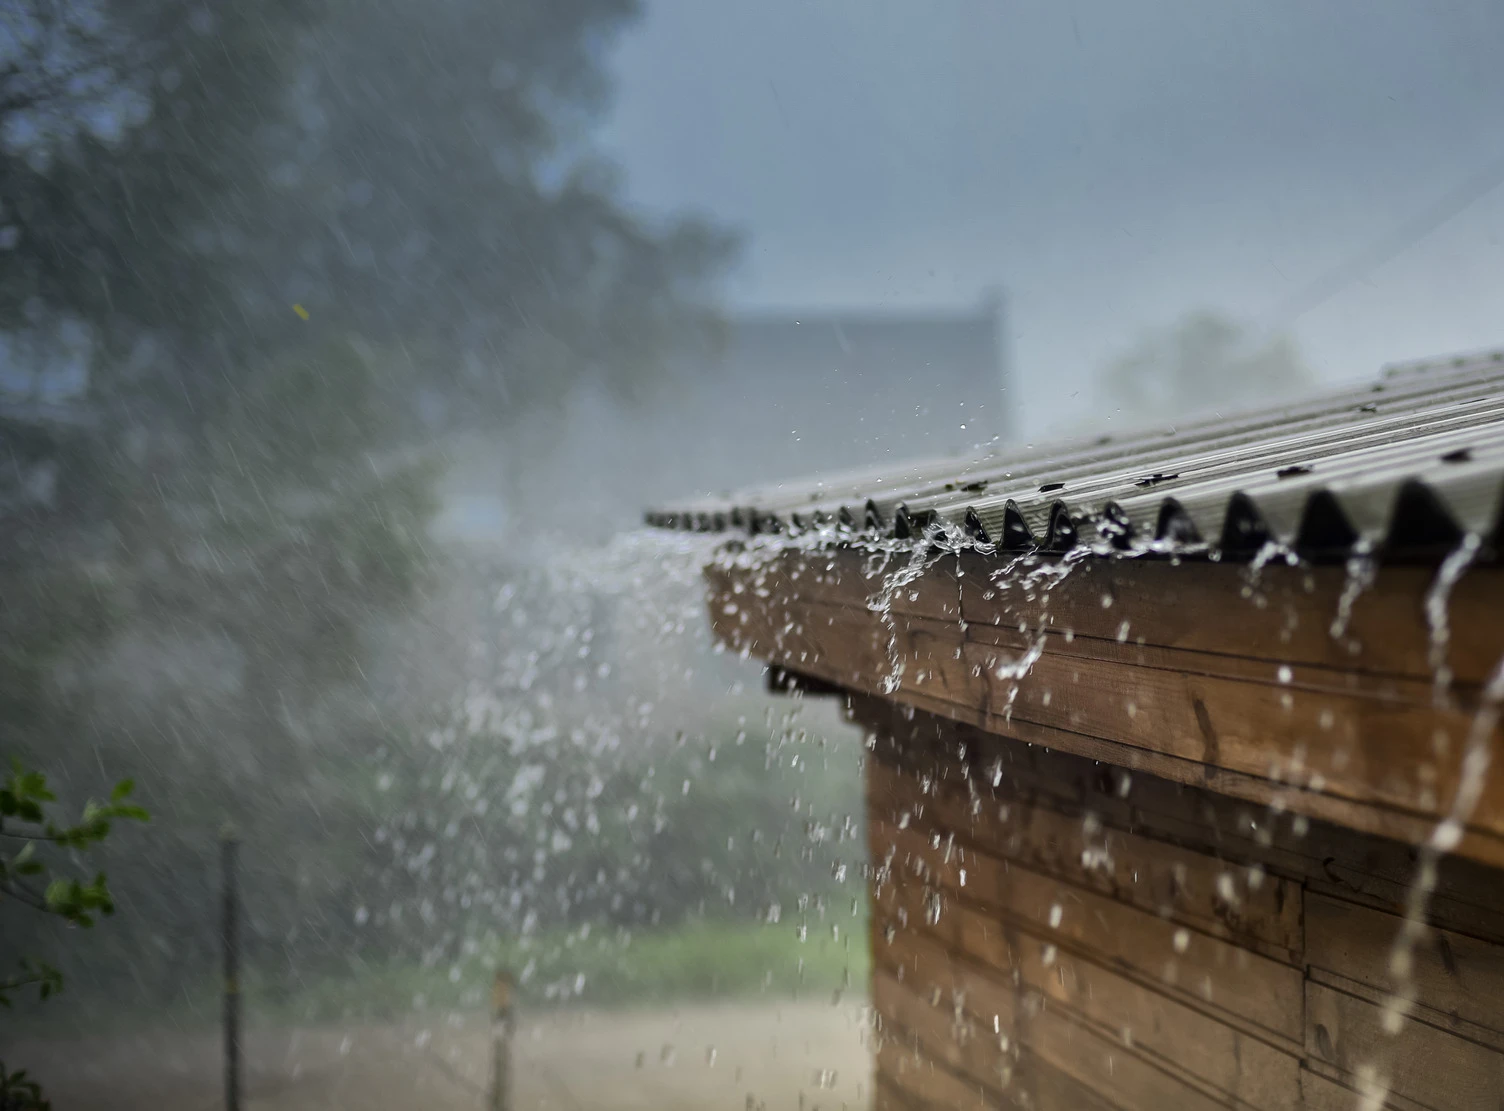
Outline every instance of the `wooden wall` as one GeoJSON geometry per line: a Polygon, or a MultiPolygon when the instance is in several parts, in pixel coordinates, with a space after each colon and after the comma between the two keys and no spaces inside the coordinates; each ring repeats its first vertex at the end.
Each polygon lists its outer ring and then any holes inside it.
{"type": "MultiPolygon", "coordinates": [[[[1253,587],[1248,569],[1225,564],[1095,560],[1035,569],[1043,578],[1010,572],[972,552],[935,558],[914,581],[889,591],[879,614],[873,600],[914,558],[899,552],[876,556],[847,549],[790,552],[708,568],[711,620],[720,639],[732,649],[848,690],[872,694],[996,733],[1400,841],[1423,843],[1445,817],[1464,777],[1465,753],[1481,721],[1482,691],[1504,657],[1504,567],[1475,567],[1439,602],[1448,635],[1435,638],[1432,626],[1434,568],[1385,567],[1367,589],[1355,592],[1343,568],[1265,567],[1253,587]],[[1436,663],[1453,677],[1445,699],[1437,699],[1436,663]],[[1350,614],[1341,636],[1331,630],[1345,605],[1350,614]]],[[[1479,776],[1481,791],[1461,830],[1457,853],[1504,868],[1504,756],[1479,776]]],[[[1495,722],[1483,732],[1491,749],[1504,753],[1504,734],[1495,722]]]]}
{"type": "Polygon", "coordinates": [[[856,696],[852,715],[876,740],[867,771],[871,852],[878,1109],[991,1108],[1146,1111],[1215,1108],[1432,1108],[1443,1111],[1504,1108],[1504,873],[1455,857],[1443,862],[1428,913],[1431,929],[1413,954],[1413,1006],[1394,1034],[1385,1030],[1392,949],[1418,862],[1409,846],[1019,741],[876,698],[856,696]]]}

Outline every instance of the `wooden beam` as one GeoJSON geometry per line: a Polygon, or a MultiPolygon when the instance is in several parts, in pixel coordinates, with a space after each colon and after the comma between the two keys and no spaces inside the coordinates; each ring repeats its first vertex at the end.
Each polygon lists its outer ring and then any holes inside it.
{"type": "MultiPolygon", "coordinates": [[[[1262,805],[1414,844],[1425,841],[1446,813],[1458,788],[1482,684],[1504,655],[1504,571],[1484,567],[1465,574],[1453,589],[1435,654],[1453,676],[1441,698],[1431,669],[1433,593],[1429,574],[1416,568],[1385,568],[1359,593],[1337,569],[1265,568],[1251,585],[1246,569],[1214,564],[1089,560],[1066,572],[1058,568],[1002,575],[972,553],[916,564],[909,555],[872,556],[837,550],[783,553],[759,563],[720,562],[707,570],[714,632],[730,647],[831,686],[884,698],[1001,736],[1084,756],[1262,805]],[[1342,635],[1331,632],[1339,610],[1348,614],[1342,635]]],[[[1504,759],[1494,760],[1456,851],[1475,859],[1504,865],[1504,759]]],[[[1496,727],[1485,743],[1500,744],[1496,727]]]]}

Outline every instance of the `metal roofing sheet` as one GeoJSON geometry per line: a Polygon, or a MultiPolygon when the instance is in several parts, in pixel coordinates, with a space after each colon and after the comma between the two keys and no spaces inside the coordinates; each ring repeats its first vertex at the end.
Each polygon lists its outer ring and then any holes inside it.
{"type": "Polygon", "coordinates": [[[1504,524],[1504,351],[1391,368],[1371,384],[1262,410],[1131,435],[840,474],[647,513],[651,526],[709,531],[781,532],[821,528],[840,534],[916,535],[934,526],[962,530],[975,541],[1008,551],[1068,549],[1080,543],[1126,547],[1202,545],[1229,556],[1247,558],[1274,542],[1313,558],[1338,558],[1362,546],[1387,559],[1434,558],[1472,532],[1497,551],[1504,524]]]}

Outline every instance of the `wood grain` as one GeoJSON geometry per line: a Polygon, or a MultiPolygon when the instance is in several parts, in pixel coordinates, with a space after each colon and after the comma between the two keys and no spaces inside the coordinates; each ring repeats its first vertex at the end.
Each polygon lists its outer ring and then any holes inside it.
{"type": "MultiPolygon", "coordinates": [[[[1015,978],[1024,999],[1068,1017],[1117,1051],[1134,1052],[1163,1072],[1259,1108],[1280,1109],[1291,1106],[1298,1087],[1299,1047],[1279,1048],[1122,974],[1044,940],[992,921],[984,912],[958,901],[943,917],[944,929],[922,926],[913,906],[904,908],[910,927],[880,932],[874,939],[875,960],[882,966],[902,971],[907,984],[967,991],[968,1006],[985,1024],[994,1014],[1014,1015],[1013,1034],[1028,1045],[1034,1033],[1016,1026],[1019,1003],[1010,999],[1015,978]],[[990,977],[993,994],[946,980],[949,966],[966,961],[978,978],[990,977]]],[[[890,888],[878,913],[889,923],[908,893],[890,888]]]]}
{"type": "Polygon", "coordinates": [[[1374,1076],[1386,1088],[1438,1111],[1496,1111],[1504,1101],[1504,1054],[1412,1018],[1405,1021],[1397,1034],[1388,1033],[1384,1024],[1384,1008],[1378,1003],[1313,982],[1307,982],[1307,1053],[1353,1077],[1374,1076]]]}
{"type": "Polygon", "coordinates": [[[1086,954],[1156,985],[1166,992],[1255,1025],[1292,1042],[1299,1042],[1300,971],[1212,936],[1191,931],[1150,913],[955,842],[932,843],[931,835],[869,822],[874,843],[885,842],[894,848],[894,883],[934,887],[942,903],[961,896],[1057,946],[1086,954]]]}
{"type": "MultiPolygon", "coordinates": [[[[1438,701],[1426,657],[1428,580],[1403,567],[1384,571],[1353,606],[1352,631],[1363,641],[1360,652],[1332,637],[1329,625],[1342,583],[1316,571],[1266,568],[1254,601],[1242,596],[1246,585],[1233,567],[1141,562],[1084,564],[1051,588],[1016,577],[999,584],[965,556],[948,558],[874,608],[873,597],[897,564],[882,568],[849,552],[787,554],[764,567],[711,570],[711,611],[717,634],[733,648],[853,691],[874,694],[994,733],[1113,763],[1286,811],[1415,844],[1427,838],[1456,792],[1478,684],[1504,652],[1504,580],[1496,568],[1469,573],[1454,591],[1447,652],[1457,677],[1447,701],[1438,701]]],[[[1504,760],[1494,760],[1457,852],[1493,864],[1504,864],[1504,760]]]]}
{"type": "Polygon", "coordinates": [[[1310,894],[1305,902],[1309,966],[1337,975],[1382,997],[1397,990],[1409,988],[1416,1003],[1434,1013],[1424,1017],[1430,1023],[1504,1050],[1504,945],[1433,927],[1410,951],[1411,970],[1403,981],[1391,974],[1390,959],[1404,920],[1398,916],[1319,894],[1310,894]]]}
{"type": "MultiPolygon", "coordinates": [[[[1106,828],[1134,832],[1159,842],[1202,852],[1244,868],[1257,867],[1312,890],[1393,913],[1403,913],[1419,866],[1415,849],[1404,844],[1291,813],[1277,814],[1205,789],[1104,765],[1074,754],[1021,743],[871,696],[850,700],[850,715],[873,737],[875,759],[869,765],[869,777],[888,768],[924,781],[1004,803],[1020,798],[1084,821],[1088,815],[1106,828]]],[[[1431,920],[1437,926],[1504,944],[1504,886],[1496,869],[1451,855],[1439,862],[1437,886],[1427,904],[1431,920]]]]}
{"type": "Polygon", "coordinates": [[[1009,858],[1176,922],[1255,948],[1288,963],[1297,962],[1302,941],[1299,886],[1282,877],[1206,853],[1107,826],[1093,813],[1071,816],[1037,803],[998,769],[996,785],[982,768],[964,784],[909,775],[880,761],[872,761],[867,772],[869,814],[891,823],[904,813],[919,816],[931,827],[954,831],[973,843],[987,846],[1009,858]]]}

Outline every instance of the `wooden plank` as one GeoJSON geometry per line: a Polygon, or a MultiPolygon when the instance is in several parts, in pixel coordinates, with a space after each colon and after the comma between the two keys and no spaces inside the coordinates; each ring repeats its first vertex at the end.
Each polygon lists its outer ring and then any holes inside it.
{"type": "Polygon", "coordinates": [[[893,1031],[880,1039],[875,1052],[875,1073],[911,1101],[923,1106],[943,1107],[955,1111],[990,1111],[998,1106],[976,1082],[957,1075],[903,1041],[901,1031],[893,1031]]]}
{"type": "MultiPolygon", "coordinates": [[[[895,1041],[912,1055],[906,1059],[896,1051],[886,1056],[878,1050],[876,1079],[879,1091],[897,1095],[878,1106],[945,1111],[968,1104],[972,1092],[957,1085],[972,1085],[976,1082],[937,1063],[918,1038],[895,1023],[890,1026],[895,1041]],[[884,1069],[906,1067],[907,1075],[892,1076],[884,1069]]],[[[991,1109],[1005,1107],[1028,1111],[1122,1111],[1118,1107],[1025,1051],[1021,1055],[1005,1092],[980,1086],[985,1106],[991,1109]]]]}
{"type": "Polygon", "coordinates": [[[1307,1053],[1353,1077],[1371,1076],[1396,1093],[1441,1111],[1497,1111],[1504,1099],[1504,1054],[1411,1018],[1404,1021],[1399,1034],[1389,1035],[1384,1026],[1385,1009],[1376,1003],[1314,982],[1307,982],[1307,1053]]]}
{"type": "Polygon", "coordinates": [[[873,820],[869,825],[874,846],[889,844],[896,850],[895,883],[929,882],[942,892],[942,901],[962,897],[1009,918],[1030,933],[1137,976],[1207,1007],[1236,1016],[1296,1043],[1300,1038],[1301,972],[1223,940],[1161,919],[1156,915],[1011,862],[1002,861],[960,841],[933,845],[926,833],[895,828],[873,820]]]}
{"type": "MultiPolygon", "coordinates": [[[[1106,766],[1081,756],[1022,743],[874,697],[858,697],[849,701],[850,716],[874,739],[872,767],[902,767],[906,773],[1004,802],[1018,797],[1083,819],[1088,813],[1111,829],[1131,830],[1284,877],[1318,891],[1395,912],[1404,911],[1419,862],[1413,847],[1293,813],[1273,814],[1267,808],[1147,774],[1106,766]]],[[[1429,902],[1430,917],[1436,925],[1504,943],[1504,885],[1497,870],[1454,855],[1439,863],[1437,887],[1429,902]]]]}
{"type": "Polygon", "coordinates": [[[1380,1108],[1395,1111],[1426,1111],[1424,1106],[1384,1091],[1380,1086],[1371,1084],[1364,1088],[1363,1082],[1347,1076],[1339,1081],[1312,1069],[1303,1069],[1301,1073],[1301,1107],[1306,1111],[1376,1111],[1380,1108]]]}
{"type": "MultiPolygon", "coordinates": [[[[987,751],[992,759],[1011,750],[1036,754],[1045,759],[1080,760],[1101,780],[1130,770],[1132,782],[1161,782],[1170,789],[1201,788],[1208,799],[1223,796],[1217,804],[1229,814],[1241,815],[1244,825],[1262,839],[1274,828],[1287,826],[1303,837],[1313,820],[1410,844],[1426,841],[1437,820],[1277,784],[1263,778],[1231,772],[1113,742],[1020,722],[1012,722],[1008,737],[978,729],[922,707],[903,706],[898,716],[909,715],[925,722],[928,739],[900,728],[894,732],[929,750],[959,727],[972,751],[987,751]]],[[[1504,837],[1467,829],[1450,862],[1460,853],[1481,862],[1504,863],[1504,837]]],[[[885,760],[904,762],[894,743],[881,742],[885,760]]],[[[894,717],[864,710],[864,721],[874,723],[894,717]]]]}
{"type": "MultiPolygon", "coordinates": [[[[949,993],[937,993],[934,999],[924,1000],[915,994],[914,983],[901,982],[891,968],[874,968],[872,980],[872,1001],[880,1031],[897,1028],[914,1039],[914,1044],[925,1056],[997,1094],[1014,1096],[1015,1064],[1017,1054],[988,1025],[982,1025],[956,1005],[949,993]]],[[[916,990],[931,991],[931,984],[925,983],[916,990]]]]}
{"type": "MultiPolygon", "coordinates": [[[[1264,777],[1218,768],[1117,742],[1023,722],[1013,722],[1008,731],[1010,739],[1071,754],[1181,784],[1199,786],[1235,801],[1256,805],[1269,823],[1294,818],[1323,821],[1365,833],[1414,845],[1424,844],[1435,830],[1440,815],[1425,816],[1379,804],[1340,797],[1332,794],[1278,783],[1264,777]]],[[[1467,825],[1452,852],[1495,867],[1504,866],[1504,835],[1492,829],[1467,825]]],[[[1491,822],[1501,815],[1486,814],[1491,822]]]]}
{"type": "MultiPolygon", "coordinates": [[[[1504,946],[1451,931],[1434,929],[1412,951],[1409,984],[1414,989],[1416,1002],[1439,1013],[1428,1017],[1428,1021],[1466,1036],[1488,1041],[1487,1033],[1452,1025],[1448,1020],[1459,1020],[1492,1030],[1494,1048],[1504,1050],[1504,946]]],[[[1390,974],[1390,956],[1404,918],[1313,893],[1307,898],[1306,921],[1309,964],[1385,994],[1396,990],[1397,983],[1390,974]]]]}
{"type": "Polygon", "coordinates": [[[870,761],[867,768],[869,811],[880,817],[895,817],[903,811],[927,814],[933,827],[954,831],[1004,856],[1205,932],[1233,940],[1294,964],[1303,943],[1298,883],[1207,854],[1106,826],[1096,814],[1070,816],[1038,804],[1003,782],[1000,770],[994,773],[999,782],[995,787],[985,772],[967,780],[966,788],[952,781],[907,774],[879,761],[870,761]]]}
{"type": "Polygon", "coordinates": [[[1000,1038],[1016,1039],[1040,1062],[1074,1080],[1079,1087],[1126,1111],[1157,1111],[1168,1106],[1187,1111],[1210,1111],[1226,1104],[1153,1064],[1132,1050],[1044,1005],[1025,1017],[1016,1010],[1000,1010],[990,1001],[1011,999],[1006,988],[983,994],[993,984],[980,969],[958,961],[924,981],[903,982],[885,968],[874,972],[873,1002],[878,1013],[917,1033],[926,1050],[971,1076],[998,1075],[993,1086],[1003,1091],[1027,1093],[1028,1105],[1074,1111],[1079,1103],[1044,1102],[1037,1090],[1037,1075],[1017,1075],[1007,1054],[1000,1049],[1000,1038]]]}
{"type": "Polygon", "coordinates": [[[949,1111],[940,1105],[919,1098],[905,1091],[885,1073],[878,1071],[873,1074],[873,1096],[872,1111],[949,1111]]]}
{"type": "MultiPolygon", "coordinates": [[[[1050,633],[1044,639],[1048,654],[1055,656],[1280,686],[1282,690],[1364,696],[1423,707],[1433,705],[1437,696],[1433,679],[1372,674],[1368,672],[1266,660],[1135,643],[1130,639],[1119,641],[1050,633]]],[[[1039,633],[985,625],[967,625],[965,632],[967,641],[1014,652],[1022,651],[1039,639],[1039,633]]],[[[1476,688],[1469,686],[1453,691],[1457,704],[1467,710],[1476,704],[1476,688]]]]}
{"type": "MultiPolygon", "coordinates": [[[[1425,838],[1456,789],[1470,717],[1415,702],[1419,687],[1339,693],[1310,683],[1253,682],[1045,652],[1021,680],[997,674],[999,663],[1017,654],[979,643],[956,621],[902,616],[884,622],[875,614],[801,602],[722,633],[734,647],[855,690],[889,695],[918,707],[1000,733],[1145,770],[1166,777],[1415,843],[1425,838]]],[[[1504,865],[1504,764],[1495,762],[1459,852],[1504,865]]]]}
{"type": "MultiPolygon", "coordinates": [[[[1006,734],[1013,723],[1031,723],[1114,741],[1151,752],[1363,802],[1376,802],[1429,815],[1440,815],[1458,781],[1471,716],[1382,698],[1288,689],[1277,683],[1253,683],[1043,653],[1023,681],[997,677],[999,655],[989,647],[965,644],[962,671],[980,670],[986,681],[987,727],[1006,734]],[[1437,752],[1436,733],[1449,738],[1445,751],[1437,752]]],[[[1504,831],[1504,768],[1492,768],[1474,824],[1504,831]]],[[[932,658],[944,656],[931,646],[932,658]]]]}
{"type": "MultiPolygon", "coordinates": [[[[1430,679],[1429,634],[1425,604],[1435,573],[1427,568],[1384,567],[1372,585],[1355,599],[1344,638],[1330,635],[1348,577],[1342,568],[1265,567],[1246,598],[1247,567],[1214,563],[1085,560],[1048,592],[1017,577],[1012,584],[993,581],[998,567],[970,553],[961,558],[962,616],[969,623],[1038,629],[1042,624],[1080,636],[1116,641],[1125,621],[1130,639],[1155,645],[1273,661],[1430,679]]],[[[1451,592],[1449,663],[1461,684],[1480,684],[1504,654],[1504,570],[1480,566],[1465,574],[1451,592]]]]}
{"type": "Polygon", "coordinates": [[[960,617],[960,597],[956,559],[954,555],[927,555],[917,567],[923,572],[917,580],[898,586],[914,570],[911,551],[793,550],[759,554],[750,564],[712,562],[704,572],[713,594],[732,593],[737,583],[751,595],[790,605],[813,601],[865,613],[873,604],[884,603],[893,613],[953,620],[960,617]]]}
{"type": "MultiPolygon", "coordinates": [[[[1009,929],[957,899],[933,926],[925,921],[913,891],[887,889],[874,911],[881,923],[874,936],[874,962],[904,972],[907,983],[944,985],[948,967],[959,959],[993,971],[993,980],[1006,995],[1015,975],[1022,990],[1123,1048],[1130,1048],[1167,1071],[1257,1107],[1280,1111],[1295,1102],[1298,1085],[1298,1046],[1291,1044],[1282,1050],[1214,1018],[1209,1010],[1198,1009],[1067,950],[1017,929],[1009,929]],[[911,927],[887,934],[886,925],[897,920],[900,905],[911,927]]],[[[983,1008],[973,994],[971,1007],[985,1019],[996,1003],[983,1008]]]]}
{"type": "Polygon", "coordinates": [[[1226,1024],[1168,994],[1152,989],[1023,931],[1007,931],[972,908],[960,904],[953,910],[960,922],[961,949],[995,968],[1015,967],[1025,984],[1050,1000],[1053,1007],[1082,1016],[1119,1041],[1252,1106],[1277,1111],[1293,1103],[1298,1089],[1298,1060],[1294,1055],[1226,1024]]]}

